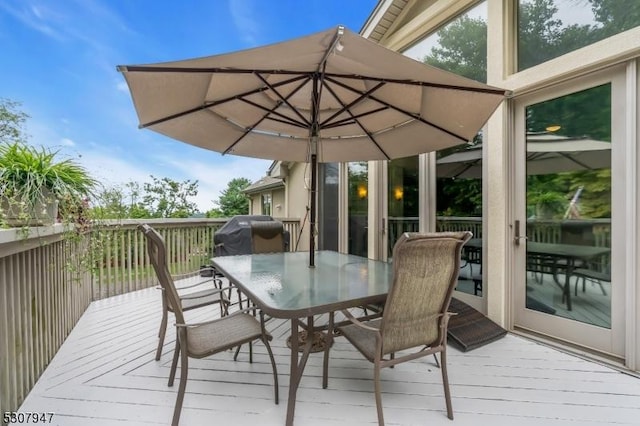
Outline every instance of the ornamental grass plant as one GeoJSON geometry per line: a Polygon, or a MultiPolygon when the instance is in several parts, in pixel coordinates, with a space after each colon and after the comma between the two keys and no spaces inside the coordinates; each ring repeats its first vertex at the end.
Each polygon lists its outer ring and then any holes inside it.
{"type": "Polygon", "coordinates": [[[85,203],[86,198],[94,193],[98,183],[87,170],[71,159],[61,159],[59,152],[43,147],[35,147],[19,141],[0,144],[0,210],[0,217],[8,226],[33,225],[44,225],[53,223],[57,218],[57,208],[50,207],[60,205],[60,211],[64,217],[65,212],[72,212],[85,203]]]}

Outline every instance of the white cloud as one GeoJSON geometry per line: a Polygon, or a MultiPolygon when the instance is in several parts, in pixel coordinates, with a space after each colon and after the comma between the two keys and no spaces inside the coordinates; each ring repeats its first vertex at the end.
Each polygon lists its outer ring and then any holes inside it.
{"type": "Polygon", "coordinates": [[[229,8],[234,25],[242,38],[247,44],[255,45],[259,39],[260,27],[260,17],[255,15],[257,8],[252,0],[228,0],[229,8]]]}
{"type": "Polygon", "coordinates": [[[119,81],[121,82],[117,82],[116,87],[117,91],[123,92],[127,94],[129,94],[129,89],[127,83],[124,81],[119,81]]]}
{"type": "Polygon", "coordinates": [[[172,158],[167,158],[163,160],[167,165],[182,172],[184,179],[197,180],[199,191],[195,201],[201,211],[207,211],[214,207],[213,200],[217,201],[221,192],[227,188],[228,182],[235,178],[246,178],[253,182],[258,180],[265,175],[272,161],[249,158],[228,156],[230,157],[224,157],[214,163],[210,163],[205,161],[191,160],[182,160],[177,161],[172,158]]]}
{"type": "Polygon", "coordinates": [[[105,187],[118,186],[133,181],[142,183],[150,181],[150,176],[154,172],[138,164],[132,163],[126,159],[114,156],[112,152],[107,152],[99,150],[90,150],[83,153],[78,160],[91,174],[95,178],[99,180],[105,187]]]}
{"type": "MultiPolygon", "coordinates": [[[[107,146],[102,146],[91,143],[92,149],[83,149],[83,153],[74,159],[87,169],[106,188],[121,186],[132,181],[140,183],[151,182],[151,175],[161,179],[165,177],[181,182],[187,180],[198,181],[198,194],[193,200],[200,211],[205,212],[215,207],[213,201],[218,199],[222,191],[226,189],[229,181],[235,178],[246,178],[253,182],[258,180],[265,175],[272,161],[240,157],[227,156],[210,160],[206,158],[202,159],[188,159],[172,157],[163,154],[150,158],[143,162],[137,162],[124,154],[120,154],[107,146]]],[[[211,157],[207,155],[202,157],[211,157]]]]}
{"type": "Polygon", "coordinates": [[[63,146],[72,147],[76,145],[75,142],[70,139],[66,138],[62,138],[64,139],[61,139],[60,144],[63,146]]]}

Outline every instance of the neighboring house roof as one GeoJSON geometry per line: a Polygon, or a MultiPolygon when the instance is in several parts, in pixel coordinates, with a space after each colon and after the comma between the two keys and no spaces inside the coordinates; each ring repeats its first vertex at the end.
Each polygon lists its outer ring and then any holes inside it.
{"type": "Polygon", "coordinates": [[[247,194],[259,193],[268,189],[280,188],[285,186],[283,180],[278,178],[274,178],[269,176],[266,176],[255,182],[246,188],[243,192],[247,194]]]}

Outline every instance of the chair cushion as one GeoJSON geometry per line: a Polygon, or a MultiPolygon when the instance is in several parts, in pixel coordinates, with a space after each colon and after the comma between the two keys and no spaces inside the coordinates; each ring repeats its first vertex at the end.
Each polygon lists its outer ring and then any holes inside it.
{"type": "MultiPolygon", "coordinates": [[[[376,332],[367,330],[353,324],[343,326],[337,328],[369,361],[373,362],[375,358],[376,342],[376,332]]],[[[375,320],[364,323],[365,325],[379,329],[381,322],[380,318],[375,320]]]]}
{"type": "MultiPolygon", "coordinates": [[[[188,351],[190,355],[196,358],[205,357],[215,353],[223,351],[260,338],[262,335],[262,330],[259,322],[256,318],[249,314],[243,314],[233,315],[224,317],[219,320],[198,326],[190,327],[187,329],[188,351]]],[[[267,338],[271,340],[271,336],[267,334],[267,338]]]]}

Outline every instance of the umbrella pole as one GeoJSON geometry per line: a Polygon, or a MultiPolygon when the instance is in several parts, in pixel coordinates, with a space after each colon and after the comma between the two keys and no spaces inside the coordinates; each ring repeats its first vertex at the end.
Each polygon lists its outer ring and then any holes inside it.
{"type": "Polygon", "coordinates": [[[315,237],[316,215],[316,203],[317,181],[317,154],[311,154],[311,185],[310,230],[310,244],[309,263],[309,267],[315,267],[315,237]]]}

